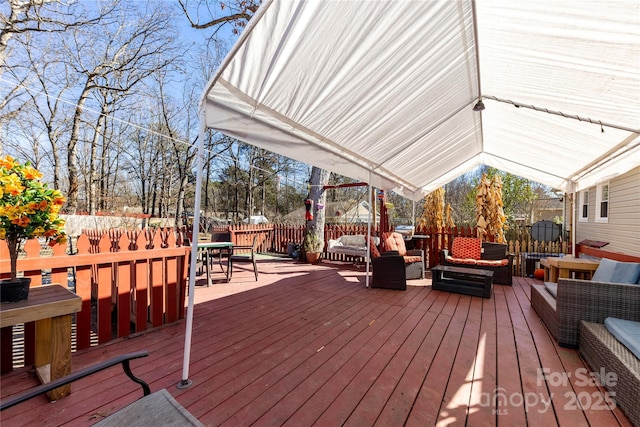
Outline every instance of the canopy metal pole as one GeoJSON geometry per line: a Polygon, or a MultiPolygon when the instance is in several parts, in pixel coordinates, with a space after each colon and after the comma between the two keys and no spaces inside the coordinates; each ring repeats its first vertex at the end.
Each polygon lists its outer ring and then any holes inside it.
{"type": "MultiPolygon", "coordinates": [[[[370,286],[370,279],[369,275],[370,269],[370,258],[371,250],[370,245],[371,239],[368,237],[371,236],[371,230],[372,210],[370,205],[369,208],[369,212],[367,226],[367,232],[366,245],[367,249],[366,262],[366,275],[365,284],[368,289],[370,286]]],[[[372,187],[369,183],[368,188],[368,197],[369,203],[372,203],[372,187]]],[[[371,172],[369,172],[369,182],[371,182],[371,172]]]]}
{"type": "Polygon", "coordinates": [[[411,225],[414,226],[414,231],[415,229],[415,202],[416,201],[412,200],[412,221],[411,225]]]}
{"type": "Polygon", "coordinates": [[[572,195],[571,200],[571,214],[572,218],[571,233],[571,253],[574,257],[576,254],[576,222],[577,218],[576,211],[576,197],[575,184],[572,183],[570,191],[572,195]]]}
{"type": "Polygon", "coordinates": [[[198,241],[200,217],[201,194],[204,159],[204,127],[205,125],[204,108],[201,108],[199,122],[199,133],[198,137],[199,141],[196,162],[196,183],[192,237],[189,270],[189,286],[185,336],[182,379],[177,385],[178,388],[186,388],[190,386],[192,381],[188,379],[190,358],[192,332],[193,326],[194,295],[195,291],[195,274],[198,251],[198,241]]]}

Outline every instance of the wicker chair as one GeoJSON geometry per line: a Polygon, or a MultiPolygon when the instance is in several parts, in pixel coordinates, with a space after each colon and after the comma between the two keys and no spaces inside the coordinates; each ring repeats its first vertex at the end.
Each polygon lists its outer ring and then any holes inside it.
{"type": "Polygon", "coordinates": [[[606,373],[614,373],[616,377],[604,378],[603,384],[607,389],[615,402],[625,413],[631,422],[636,426],[640,426],[640,374],[640,360],[608,331],[603,324],[580,321],[580,338],[579,351],[593,372],[600,372],[602,368],[606,373]]]}
{"type": "Polygon", "coordinates": [[[395,232],[386,232],[381,235],[380,252],[383,254],[390,251],[394,254],[396,254],[403,258],[405,265],[405,275],[407,280],[414,279],[425,279],[425,267],[424,250],[407,250],[405,245],[403,236],[399,233],[395,232]]]}
{"type": "Polygon", "coordinates": [[[406,290],[406,268],[404,258],[396,253],[392,252],[386,252],[383,256],[372,258],[372,265],[373,271],[371,288],[380,288],[391,289],[406,290]]]}
{"type": "Polygon", "coordinates": [[[548,291],[542,285],[531,285],[531,305],[561,346],[574,348],[578,347],[580,321],[603,323],[606,317],[612,317],[629,320],[640,321],[640,285],[612,283],[572,279],[558,279],[557,299],[550,295],[548,291]]]}

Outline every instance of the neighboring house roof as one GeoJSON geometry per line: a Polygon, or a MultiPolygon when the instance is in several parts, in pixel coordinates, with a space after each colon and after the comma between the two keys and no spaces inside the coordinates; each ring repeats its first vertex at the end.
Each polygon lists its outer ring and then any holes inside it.
{"type": "MultiPolygon", "coordinates": [[[[369,216],[369,204],[365,201],[361,201],[358,205],[355,200],[348,200],[336,202],[327,202],[323,208],[325,211],[325,223],[330,224],[339,224],[366,223],[369,216]]],[[[301,207],[283,217],[284,223],[304,223],[305,208],[301,207]]]]}

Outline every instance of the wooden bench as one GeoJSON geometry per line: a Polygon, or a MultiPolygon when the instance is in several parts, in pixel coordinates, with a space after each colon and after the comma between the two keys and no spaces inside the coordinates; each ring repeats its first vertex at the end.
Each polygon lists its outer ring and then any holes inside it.
{"type": "Polygon", "coordinates": [[[480,296],[486,298],[491,298],[493,287],[493,271],[453,266],[447,266],[439,265],[432,268],[432,289],[459,293],[474,296],[480,296]]]}

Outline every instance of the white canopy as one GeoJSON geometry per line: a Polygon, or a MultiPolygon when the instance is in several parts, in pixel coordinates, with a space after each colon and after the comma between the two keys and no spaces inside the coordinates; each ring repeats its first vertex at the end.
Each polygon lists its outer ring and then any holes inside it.
{"type": "Polygon", "coordinates": [[[499,1],[330,1],[266,0],[205,89],[201,106],[204,125],[251,144],[398,193],[415,200],[483,163],[568,192],[588,187],[640,165],[640,4],[639,0],[499,1]],[[487,108],[479,113],[472,109],[480,98],[487,108]]]}
{"type": "MultiPolygon", "coordinates": [[[[204,126],[212,128],[248,143],[398,193],[416,200],[482,163],[569,192],[594,185],[640,165],[640,0],[447,1],[371,0],[328,1],[312,0],[265,0],[204,91],[202,103],[196,206],[200,205],[204,126]],[[479,99],[487,105],[485,111],[473,111],[479,99]]],[[[191,269],[182,386],[187,387],[192,324],[195,271],[191,269]]],[[[194,235],[198,234],[198,207],[194,216],[194,235]]],[[[194,237],[191,265],[195,265],[197,249],[194,237]]]]}

